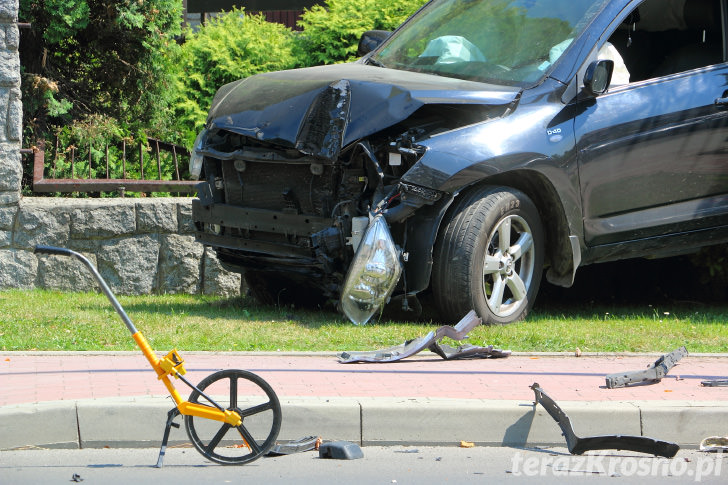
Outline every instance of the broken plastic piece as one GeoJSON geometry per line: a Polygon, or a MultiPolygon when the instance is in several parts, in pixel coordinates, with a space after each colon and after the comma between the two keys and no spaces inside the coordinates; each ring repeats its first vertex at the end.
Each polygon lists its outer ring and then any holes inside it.
{"type": "Polygon", "coordinates": [[[454,326],[441,326],[435,331],[399,345],[375,351],[343,352],[338,356],[341,363],[367,362],[394,362],[414,355],[427,348],[431,351],[436,353],[446,360],[461,358],[507,357],[511,352],[507,350],[495,349],[491,346],[481,347],[466,345],[455,348],[437,343],[444,337],[448,337],[454,340],[463,340],[471,330],[482,323],[476,312],[472,310],[454,326]]]}
{"type": "Polygon", "coordinates": [[[436,353],[446,360],[467,359],[492,358],[500,358],[507,357],[512,354],[510,350],[505,350],[497,349],[490,345],[484,347],[476,346],[469,344],[461,345],[456,348],[436,342],[434,342],[427,348],[432,352],[436,353]]]}
{"type": "Polygon", "coordinates": [[[714,380],[709,380],[701,381],[701,385],[705,387],[728,387],[728,379],[716,379],[714,380]]]}
{"type": "Polygon", "coordinates": [[[363,453],[360,447],[354,443],[346,441],[337,441],[323,444],[319,448],[319,457],[322,458],[343,459],[350,460],[363,458],[363,453]]]}
{"type": "Polygon", "coordinates": [[[723,437],[715,436],[705,438],[701,441],[699,447],[700,451],[709,452],[721,452],[728,451],[728,436],[723,437]]]}
{"type": "Polygon", "coordinates": [[[434,332],[430,332],[424,337],[420,337],[406,342],[400,345],[374,351],[343,352],[338,355],[340,363],[369,362],[394,362],[409,357],[418,353],[428,346],[429,342],[434,341],[434,332]]]}
{"type": "Polygon", "coordinates": [[[321,438],[316,436],[308,436],[299,439],[278,443],[268,452],[266,456],[274,456],[289,455],[295,453],[314,450],[318,448],[320,444],[321,438]]]}
{"type": "Polygon", "coordinates": [[[688,355],[687,349],[683,346],[668,354],[666,354],[657,359],[651,366],[644,370],[610,374],[606,376],[606,387],[610,389],[621,387],[634,383],[653,382],[659,382],[680,359],[688,355]]]}
{"type": "Polygon", "coordinates": [[[586,451],[595,450],[605,450],[612,449],[633,451],[671,458],[679,451],[679,445],[673,443],[640,436],[610,435],[587,437],[578,437],[574,431],[568,415],[541,389],[539,383],[534,383],[531,387],[535,394],[535,401],[543,406],[551,417],[557,422],[566,440],[568,450],[571,454],[580,455],[586,451]]]}

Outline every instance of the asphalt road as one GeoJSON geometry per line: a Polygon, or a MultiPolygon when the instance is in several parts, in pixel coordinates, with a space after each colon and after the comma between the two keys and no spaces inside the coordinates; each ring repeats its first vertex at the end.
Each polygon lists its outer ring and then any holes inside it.
{"type": "Polygon", "coordinates": [[[728,478],[728,456],[703,453],[693,450],[683,450],[672,460],[633,453],[609,452],[578,457],[570,455],[564,448],[540,448],[526,449],[491,447],[363,447],[363,459],[351,460],[321,459],[316,451],[272,458],[263,458],[244,466],[228,467],[209,463],[192,448],[168,449],[164,469],[155,468],[157,449],[137,449],[29,450],[0,452],[0,484],[66,484],[81,481],[85,484],[153,484],[164,483],[187,484],[247,483],[324,484],[439,484],[448,483],[533,482],[544,484],[583,483],[585,479],[618,481],[622,483],[725,483],[728,478]]]}

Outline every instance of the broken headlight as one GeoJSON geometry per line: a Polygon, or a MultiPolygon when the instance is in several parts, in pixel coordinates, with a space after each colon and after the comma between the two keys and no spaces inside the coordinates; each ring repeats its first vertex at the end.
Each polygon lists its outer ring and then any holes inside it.
{"type": "Polygon", "coordinates": [[[195,179],[199,179],[201,173],[203,162],[204,156],[198,152],[202,147],[202,143],[207,133],[207,129],[203,129],[198,135],[195,140],[193,146],[190,156],[189,166],[189,170],[191,178],[195,179]]]}
{"type": "Polygon", "coordinates": [[[402,269],[398,253],[389,231],[387,224],[382,215],[377,215],[370,223],[356,253],[345,280],[341,297],[341,304],[343,312],[356,325],[365,324],[377,310],[381,308],[387,301],[400,277],[402,269]]]}

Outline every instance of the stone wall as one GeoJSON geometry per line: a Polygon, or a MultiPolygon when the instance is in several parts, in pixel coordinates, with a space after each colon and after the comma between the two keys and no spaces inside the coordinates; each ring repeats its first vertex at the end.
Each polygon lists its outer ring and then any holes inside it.
{"type": "Polygon", "coordinates": [[[96,282],[79,261],[58,256],[34,255],[33,248],[37,245],[50,245],[66,247],[82,253],[93,262],[113,291],[120,294],[180,293],[200,293],[230,296],[240,294],[241,277],[222,269],[212,252],[194,241],[192,233],[191,202],[190,198],[103,199],[21,198],[22,165],[21,161],[22,111],[20,83],[19,38],[17,22],[18,0],[0,0],[0,290],[9,288],[30,289],[37,287],[73,291],[96,290],[96,282]]]}
{"type": "Polygon", "coordinates": [[[20,197],[20,188],[22,176],[22,167],[19,150],[21,145],[22,117],[22,110],[20,84],[20,68],[18,51],[19,41],[19,36],[17,24],[18,0],[0,0],[0,207],[16,204],[20,197]]]}
{"type": "Polygon", "coordinates": [[[190,198],[100,199],[38,198],[21,198],[18,205],[0,208],[0,289],[14,288],[29,289],[36,287],[70,291],[90,291],[98,288],[92,276],[79,261],[65,257],[33,254],[35,245],[48,245],[70,248],[83,254],[95,265],[114,293],[124,294],[177,293],[198,293],[230,296],[240,294],[241,276],[223,270],[212,252],[194,240],[191,216],[191,202],[190,198]]]}

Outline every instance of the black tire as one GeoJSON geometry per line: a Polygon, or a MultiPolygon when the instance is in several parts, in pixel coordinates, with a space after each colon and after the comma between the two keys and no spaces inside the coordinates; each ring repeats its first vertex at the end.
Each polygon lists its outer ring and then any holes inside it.
{"type": "MultiPolygon", "coordinates": [[[[236,429],[228,424],[208,419],[186,415],[184,420],[188,437],[196,449],[204,456],[214,462],[225,465],[239,465],[251,462],[267,453],[275,443],[281,426],[282,415],[279,400],[270,385],[256,374],[243,370],[230,369],[216,372],[202,380],[197,387],[203,393],[213,399],[223,408],[236,411],[244,420],[236,429]],[[238,400],[238,395],[245,400],[245,405],[238,400]]],[[[193,390],[189,398],[189,402],[211,405],[197,390],[193,390]]]]}
{"type": "Polygon", "coordinates": [[[448,321],[457,321],[474,308],[485,324],[508,324],[525,318],[535,299],[540,284],[543,267],[544,239],[539,213],[532,201],[520,191],[505,187],[481,187],[461,195],[442,224],[434,250],[432,284],[435,302],[442,317],[448,321]]]}

